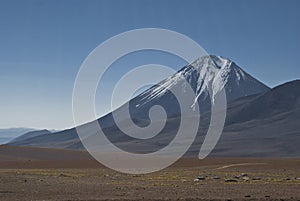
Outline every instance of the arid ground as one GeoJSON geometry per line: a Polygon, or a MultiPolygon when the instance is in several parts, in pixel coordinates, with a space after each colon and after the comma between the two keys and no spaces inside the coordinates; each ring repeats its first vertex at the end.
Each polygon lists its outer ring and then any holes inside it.
{"type": "Polygon", "coordinates": [[[203,160],[184,158],[171,167],[162,171],[145,175],[129,175],[116,172],[102,166],[92,159],[85,152],[30,148],[23,148],[0,146],[0,201],[25,200],[296,200],[300,200],[300,159],[265,159],[243,158],[210,158],[203,160]]]}

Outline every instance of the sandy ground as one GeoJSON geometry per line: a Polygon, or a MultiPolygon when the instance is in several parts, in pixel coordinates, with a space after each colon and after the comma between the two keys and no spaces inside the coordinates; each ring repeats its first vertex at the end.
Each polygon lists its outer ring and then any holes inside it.
{"type": "MultiPolygon", "coordinates": [[[[300,201],[300,160],[296,159],[269,159],[223,158],[210,158],[201,161],[197,159],[183,159],[171,167],[162,171],[145,175],[134,175],[122,174],[103,167],[83,153],[78,159],[74,158],[63,160],[63,157],[58,160],[47,160],[47,157],[37,160],[35,156],[31,160],[28,154],[25,160],[16,160],[15,155],[21,150],[12,148],[11,151],[4,151],[2,146],[0,150],[0,200],[6,201],[17,200],[295,200],[300,201]],[[2,157],[5,152],[6,157],[2,157]]],[[[53,150],[39,150],[39,154],[46,152],[48,157],[52,154],[53,150]]],[[[68,154],[73,155],[73,152],[61,153],[68,158],[68,154]]],[[[59,150],[55,150],[53,154],[58,154],[59,150]]],[[[27,149],[23,150],[23,158],[25,153],[27,149]]],[[[38,150],[33,149],[28,152],[34,151],[38,150]]]]}

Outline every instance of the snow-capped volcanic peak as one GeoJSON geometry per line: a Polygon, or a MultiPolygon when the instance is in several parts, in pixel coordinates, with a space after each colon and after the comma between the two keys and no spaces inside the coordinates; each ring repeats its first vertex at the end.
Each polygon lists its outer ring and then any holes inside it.
{"type": "Polygon", "coordinates": [[[222,79],[222,83],[227,81],[228,78],[234,76],[239,82],[241,79],[245,79],[245,74],[242,69],[241,69],[229,59],[221,57],[222,56],[206,56],[198,59],[187,66],[191,68],[192,69],[189,70],[194,71],[191,67],[195,68],[195,71],[199,71],[199,77],[205,79],[207,74],[213,75],[214,76],[207,79],[211,80],[215,80],[220,78],[222,79]]]}
{"type": "Polygon", "coordinates": [[[179,87],[183,94],[186,90],[186,81],[190,84],[196,95],[195,104],[197,101],[203,102],[203,100],[209,98],[212,104],[214,102],[214,98],[221,90],[225,88],[228,102],[244,96],[265,92],[269,90],[269,88],[249,75],[229,59],[219,56],[209,55],[211,56],[205,56],[197,59],[183,68],[175,74],[159,83],[157,86],[151,88],[143,93],[139,97],[141,101],[141,106],[153,100],[163,96],[167,91],[173,87],[179,87]]]}
{"type": "Polygon", "coordinates": [[[187,78],[193,74],[197,74],[198,79],[197,82],[198,83],[196,92],[198,96],[205,90],[209,90],[212,96],[212,98],[225,87],[229,80],[234,81],[238,86],[243,80],[247,79],[245,74],[242,69],[239,68],[235,63],[228,59],[220,56],[206,56],[198,59],[193,62],[188,66],[186,70],[185,77],[187,78]]]}

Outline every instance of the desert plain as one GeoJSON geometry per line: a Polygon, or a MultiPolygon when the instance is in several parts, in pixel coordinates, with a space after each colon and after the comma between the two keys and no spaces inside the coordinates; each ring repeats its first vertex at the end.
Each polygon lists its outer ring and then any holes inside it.
{"type": "Polygon", "coordinates": [[[170,167],[158,172],[141,175],[123,174],[105,167],[90,157],[88,153],[81,151],[68,151],[64,150],[22,147],[0,146],[0,201],[22,200],[26,201],[59,200],[153,200],[249,200],[264,200],[269,201],[273,200],[284,201],[293,200],[300,201],[300,159],[289,159],[259,158],[208,158],[201,160],[194,158],[183,158],[170,167]]]}

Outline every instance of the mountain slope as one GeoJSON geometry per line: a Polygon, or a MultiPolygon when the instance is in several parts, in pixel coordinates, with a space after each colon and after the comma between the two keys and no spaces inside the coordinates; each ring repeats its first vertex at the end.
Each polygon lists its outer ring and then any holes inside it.
{"type": "MultiPolygon", "coordinates": [[[[300,157],[300,126],[299,122],[300,116],[300,81],[293,81],[274,88],[266,93],[253,95],[241,98],[229,103],[227,113],[227,117],[225,127],[222,135],[218,143],[211,156],[221,157],[300,157]]],[[[166,135],[146,141],[133,140],[129,141],[117,142],[116,146],[120,147],[128,151],[133,151],[139,149],[143,153],[147,153],[151,150],[157,150],[164,147],[168,144],[173,133],[176,133],[176,127],[180,122],[179,118],[175,118],[168,120],[171,126],[163,133],[166,135]]],[[[202,117],[198,134],[193,144],[186,155],[189,156],[197,156],[203,141],[203,139],[207,131],[207,126],[210,122],[210,113],[206,113],[202,117]]],[[[116,132],[113,128],[108,132],[116,132]]],[[[75,147],[80,147],[78,143],[75,147]]]]}
{"type": "Polygon", "coordinates": [[[256,98],[256,99],[246,104],[230,116],[230,120],[233,122],[243,122],[248,121],[255,118],[258,119],[267,118],[277,114],[283,113],[300,107],[300,80],[296,80],[276,87],[269,91],[265,94],[256,98]]]}
{"type": "MultiPolygon", "coordinates": [[[[202,126],[199,130],[196,146],[198,150],[202,142],[206,127],[209,123],[209,111],[215,95],[224,87],[226,92],[228,102],[230,103],[239,98],[248,97],[244,99],[247,103],[249,95],[258,94],[263,94],[270,90],[269,88],[245,72],[233,62],[222,57],[212,56],[200,58],[183,68],[175,74],[152,87],[129,102],[131,116],[134,122],[141,126],[147,125],[149,122],[148,110],[154,105],[158,104],[164,107],[168,116],[168,120],[162,132],[150,140],[141,140],[130,137],[121,132],[115,124],[111,113],[103,117],[98,120],[110,140],[115,143],[124,150],[146,152],[154,149],[159,149],[169,143],[173,138],[178,128],[180,111],[178,102],[170,90],[175,89],[181,91],[184,97],[187,86],[183,83],[185,79],[190,84],[196,95],[195,101],[198,101],[202,114],[208,113],[202,117],[202,126]],[[210,95],[213,97],[211,102],[210,95]]],[[[29,146],[81,149],[82,146],[74,128],[61,132],[34,137],[21,141],[18,145],[29,146]]],[[[83,125],[88,133],[92,135],[93,131],[89,130],[89,125],[83,125]]]]}
{"type": "Polygon", "coordinates": [[[228,155],[232,156],[271,157],[300,157],[300,126],[299,122],[300,116],[300,80],[295,81],[289,82],[274,88],[265,94],[252,97],[247,101],[242,102],[236,101],[230,105],[227,115],[227,124],[225,127],[223,135],[220,140],[220,142],[213,153],[218,156],[224,156],[228,155]]]}

